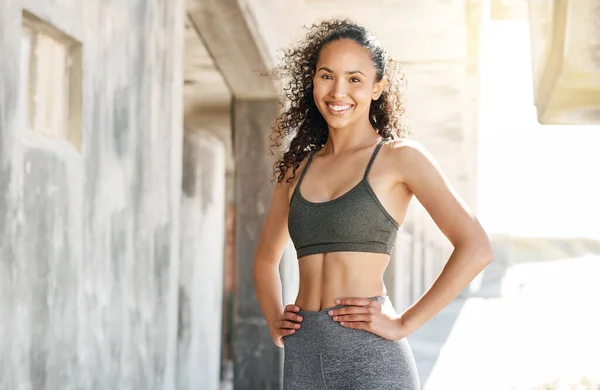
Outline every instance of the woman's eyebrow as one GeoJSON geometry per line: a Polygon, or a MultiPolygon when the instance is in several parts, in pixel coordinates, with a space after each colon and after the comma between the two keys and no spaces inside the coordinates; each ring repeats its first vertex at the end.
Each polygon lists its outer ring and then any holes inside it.
{"type": "MultiPolygon", "coordinates": [[[[353,74],[358,73],[366,77],[364,73],[358,70],[353,70],[355,71],[347,71],[346,74],[353,74]]],[[[324,70],[331,73],[335,73],[334,71],[329,68],[325,67],[320,67],[317,71],[324,70]]]]}

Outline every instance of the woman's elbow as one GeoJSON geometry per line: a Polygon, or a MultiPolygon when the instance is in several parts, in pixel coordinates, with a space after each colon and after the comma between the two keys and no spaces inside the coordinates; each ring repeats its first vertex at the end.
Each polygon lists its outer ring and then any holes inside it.
{"type": "Polygon", "coordinates": [[[493,251],[489,239],[485,233],[478,232],[473,234],[463,236],[463,238],[454,243],[454,247],[463,253],[468,253],[468,257],[484,267],[491,263],[493,259],[493,251]]]}
{"type": "Polygon", "coordinates": [[[483,262],[485,266],[489,265],[492,261],[494,256],[493,257],[493,252],[491,246],[487,245],[486,247],[481,249],[477,259],[479,259],[483,262]]]}
{"type": "Polygon", "coordinates": [[[491,244],[487,236],[484,233],[484,237],[478,239],[474,245],[475,246],[474,255],[475,259],[480,262],[485,266],[489,265],[492,261],[494,256],[493,257],[493,252],[491,244]]]}

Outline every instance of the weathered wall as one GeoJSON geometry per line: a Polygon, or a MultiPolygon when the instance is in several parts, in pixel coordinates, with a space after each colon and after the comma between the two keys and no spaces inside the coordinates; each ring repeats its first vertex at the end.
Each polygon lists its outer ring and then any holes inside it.
{"type": "Polygon", "coordinates": [[[22,121],[18,114],[20,41],[17,33],[20,29],[19,21],[20,9],[15,1],[1,0],[0,5],[0,195],[0,317],[2,321],[0,328],[0,388],[5,389],[11,388],[14,376],[19,375],[11,361],[19,356],[17,350],[19,346],[13,341],[19,337],[15,332],[17,326],[15,317],[21,305],[17,298],[18,286],[17,281],[21,255],[17,237],[21,235],[22,223],[18,222],[20,197],[22,190],[20,180],[20,156],[16,151],[16,135],[22,121]]]}
{"type": "Polygon", "coordinates": [[[169,388],[175,378],[179,236],[179,210],[181,194],[182,122],[181,104],[183,4],[181,0],[86,1],[60,0],[0,0],[0,249],[0,389],[146,389],[169,388]],[[19,91],[21,17],[23,8],[82,42],[83,53],[82,152],[76,150],[66,142],[25,135],[23,107],[20,103],[23,91],[19,91]]]}

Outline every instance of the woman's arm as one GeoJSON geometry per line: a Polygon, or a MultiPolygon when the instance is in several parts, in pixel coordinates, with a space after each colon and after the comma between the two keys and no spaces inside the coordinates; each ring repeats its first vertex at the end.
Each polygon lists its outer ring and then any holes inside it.
{"type": "Polygon", "coordinates": [[[277,183],[274,190],[270,206],[254,257],[253,264],[253,275],[255,290],[260,307],[272,333],[278,326],[278,322],[283,311],[282,296],[282,287],[279,270],[279,261],[290,238],[287,227],[288,215],[288,196],[289,186],[284,179],[282,183],[277,183]]]}
{"type": "Polygon", "coordinates": [[[491,262],[493,256],[489,239],[475,216],[454,192],[435,161],[425,149],[416,142],[405,141],[395,147],[395,157],[398,167],[402,167],[402,181],[415,196],[431,216],[444,235],[448,238],[454,247],[454,251],[438,276],[428,290],[400,316],[399,320],[403,333],[410,334],[441,311],[446,306],[491,262]]]}

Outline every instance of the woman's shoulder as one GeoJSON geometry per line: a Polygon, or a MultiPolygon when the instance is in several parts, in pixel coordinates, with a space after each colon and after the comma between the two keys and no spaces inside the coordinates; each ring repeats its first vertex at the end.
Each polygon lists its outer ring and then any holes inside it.
{"type": "Polygon", "coordinates": [[[425,177],[433,177],[430,175],[437,175],[440,171],[439,165],[428,150],[418,141],[405,139],[394,140],[389,142],[386,148],[386,156],[387,164],[392,170],[398,174],[399,180],[405,182],[408,180],[420,180],[425,177]]]}
{"type": "Polygon", "coordinates": [[[425,147],[418,141],[406,138],[402,138],[400,139],[395,139],[385,142],[384,146],[385,152],[389,158],[403,160],[401,161],[411,160],[425,156],[428,156],[428,153],[425,147]]]}

